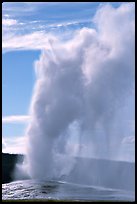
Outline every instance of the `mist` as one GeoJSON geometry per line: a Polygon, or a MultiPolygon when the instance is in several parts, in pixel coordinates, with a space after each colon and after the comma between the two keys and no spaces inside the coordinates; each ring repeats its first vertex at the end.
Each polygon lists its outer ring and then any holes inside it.
{"type": "Polygon", "coordinates": [[[34,89],[30,107],[30,113],[31,119],[26,132],[28,139],[26,160],[29,175],[33,178],[46,179],[51,179],[60,177],[64,175],[68,175],[74,169],[76,162],[76,157],[86,157],[111,160],[127,160],[121,153],[122,142],[125,137],[129,137],[131,133],[128,127],[129,120],[131,119],[125,110],[130,106],[129,99],[134,100],[134,91],[135,53],[134,49],[135,39],[135,35],[134,4],[128,4],[122,4],[119,8],[114,8],[109,4],[98,9],[93,19],[94,25],[94,29],[90,28],[83,28],[75,31],[71,39],[64,42],[60,37],[55,42],[49,41],[50,48],[43,50],[39,59],[35,63],[36,83],[34,89]]]}

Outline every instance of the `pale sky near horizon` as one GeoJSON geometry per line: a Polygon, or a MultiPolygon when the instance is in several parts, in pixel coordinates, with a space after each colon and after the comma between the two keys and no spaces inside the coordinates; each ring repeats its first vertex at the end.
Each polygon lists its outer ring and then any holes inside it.
{"type": "MultiPolygon", "coordinates": [[[[2,5],[2,128],[2,146],[3,152],[16,153],[25,153],[25,132],[29,119],[28,113],[35,82],[34,62],[39,59],[42,49],[49,46],[48,37],[49,33],[57,36],[63,40],[69,39],[73,32],[84,27],[90,28],[94,27],[92,19],[95,14],[97,9],[106,3],[94,2],[95,3],[87,2],[72,3],[46,2],[34,2],[36,3],[28,2],[4,2],[2,5]]],[[[132,99],[130,105],[128,112],[130,116],[129,126],[131,134],[127,136],[127,144],[129,140],[129,146],[126,147],[133,156],[134,150],[134,129],[135,125],[134,110],[134,99],[132,99]]],[[[114,7],[118,7],[122,4],[119,2],[109,3],[114,7]]]]}

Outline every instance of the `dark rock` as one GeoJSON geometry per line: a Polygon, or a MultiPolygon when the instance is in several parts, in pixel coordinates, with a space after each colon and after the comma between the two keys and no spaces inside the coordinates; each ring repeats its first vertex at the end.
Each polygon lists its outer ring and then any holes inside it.
{"type": "Polygon", "coordinates": [[[15,154],[2,153],[2,183],[7,183],[13,181],[12,175],[16,164],[18,162],[23,162],[23,157],[24,157],[23,155],[15,154]]]}

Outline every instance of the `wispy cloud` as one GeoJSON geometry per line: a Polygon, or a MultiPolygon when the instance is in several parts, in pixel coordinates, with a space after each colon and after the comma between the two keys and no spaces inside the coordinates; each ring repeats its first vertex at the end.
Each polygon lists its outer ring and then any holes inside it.
{"type": "Polygon", "coordinates": [[[38,5],[34,5],[31,1],[30,4],[26,4],[25,2],[19,2],[21,3],[17,2],[4,2],[3,1],[2,8],[5,15],[5,11],[6,12],[13,14],[14,12],[14,15],[20,15],[24,13],[25,11],[25,15],[27,12],[30,16],[30,12],[34,11],[38,8],[36,6],[38,5]]]}
{"type": "Polygon", "coordinates": [[[2,152],[7,153],[11,153],[16,154],[14,153],[21,154],[25,154],[26,152],[27,137],[23,136],[14,137],[10,136],[10,138],[4,136],[2,139],[2,152]]]}
{"type": "Polygon", "coordinates": [[[18,21],[14,19],[4,18],[2,21],[2,27],[3,25],[2,34],[2,45],[3,53],[8,51],[17,50],[35,50],[50,49],[50,45],[49,40],[53,42],[57,41],[58,37],[62,38],[67,36],[71,36],[74,30],[75,30],[85,25],[85,27],[89,27],[91,25],[91,21],[87,20],[79,21],[74,21],[55,23],[47,24],[46,21],[30,21],[26,22],[22,21],[18,21]],[[63,33],[63,35],[60,34],[63,33]]]}
{"type": "Polygon", "coordinates": [[[30,116],[26,115],[13,115],[9,116],[6,116],[2,117],[2,122],[3,124],[12,123],[26,123],[30,120],[30,116]]]}
{"type": "MultiPolygon", "coordinates": [[[[19,50],[39,50],[44,49],[42,48],[49,49],[50,47],[49,40],[56,41],[55,36],[57,37],[58,33],[62,38],[61,32],[62,33],[64,37],[71,35],[73,31],[81,27],[85,26],[87,27],[90,23],[91,25],[91,20],[87,19],[65,19],[61,17],[58,21],[50,19],[46,19],[41,16],[42,15],[40,12],[40,18],[36,20],[35,18],[29,19],[29,20],[25,17],[22,16],[22,10],[24,13],[24,11],[28,13],[29,16],[30,12],[32,14],[36,14],[38,10],[42,9],[44,4],[44,7],[48,5],[50,9],[56,5],[57,4],[61,6],[62,6],[62,3],[55,3],[55,4],[47,2],[45,3],[39,2],[41,3],[34,3],[22,2],[21,4],[17,3],[4,3],[3,7],[2,22],[2,49],[3,53],[10,51],[19,50]],[[19,13],[19,15],[16,14],[19,13]]],[[[47,9],[47,7],[44,8],[47,9]]]]}
{"type": "Polygon", "coordinates": [[[5,26],[11,26],[17,24],[17,20],[13,19],[2,19],[2,25],[5,26]]]}
{"type": "Polygon", "coordinates": [[[7,39],[5,38],[2,43],[3,51],[16,50],[33,50],[50,49],[51,47],[49,40],[53,42],[55,42],[57,40],[56,37],[53,36],[47,33],[41,32],[33,32],[33,33],[22,35],[16,35],[12,36],[12,35],[7,39]]]}

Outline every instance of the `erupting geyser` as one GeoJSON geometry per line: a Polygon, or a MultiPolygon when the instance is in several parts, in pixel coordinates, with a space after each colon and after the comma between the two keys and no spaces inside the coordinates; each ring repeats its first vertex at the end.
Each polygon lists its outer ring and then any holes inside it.
{"type": "Polygon", "coordinates": [[[99,9],[94,18],[95,29],[83,28],[75,32],[71,40],[64,42],[60,40],[56,40],[56,42],[49,42],[51,45],[51,50],[43,50],[39,60],[35,64],[36,77],[37,77],[30,110],[31,120],[27,130],[28,140],[28,150],[27,155],[28,171],[32,178],[48,179],[55,178],[68,174],[73,168],[75,164],[75,156],[88,156],[96,158],[114,159],[118,159],[121,144],[124,138],[128,133],[128,129],[125,128],[126,122],[123,107],[127,105],[129,98],[134,98],[134,59],[135,55],[134,50],[134,4],[123,4],[118,8],[114,8],[108,5],[99,9]],[[123,110],[123,115],[118,113],[123,110]]]}

